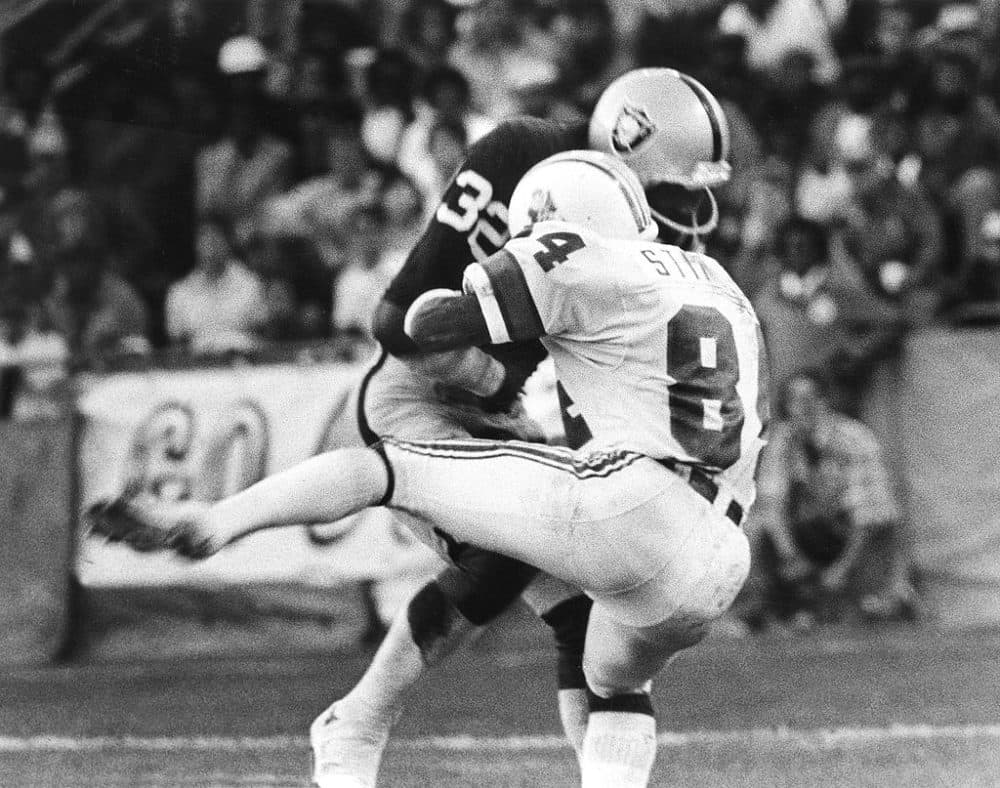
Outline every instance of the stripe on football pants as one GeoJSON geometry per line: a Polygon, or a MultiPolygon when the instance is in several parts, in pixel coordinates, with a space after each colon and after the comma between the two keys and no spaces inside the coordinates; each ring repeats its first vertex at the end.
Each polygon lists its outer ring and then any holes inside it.
{"type": "Polygon", "coordinates": [[[420,455],[471,461],[501,457],[513,457],[544,465],[573,475],[580,479],[603,478],[630,465],[645,455],[625,450],[607,450],[578,455],[571,450],[561,447],[551,447],[517,441],[498,442],[482,440],[408,441],[386,437],[385,442],[407,452],[420,455]]]}

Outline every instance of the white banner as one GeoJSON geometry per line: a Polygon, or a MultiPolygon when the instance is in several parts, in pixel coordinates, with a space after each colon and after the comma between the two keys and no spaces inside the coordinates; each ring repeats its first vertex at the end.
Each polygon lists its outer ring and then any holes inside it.
{"type": "MultiPolygon", "coordinates": [[[[81,380],[77,404],[85,422],[79,449],[80,505],[129,489],[150,491],[165,499],[192,498],[212,501],[331,447],[362,444],[356,428],[357,386],[366,365],[332,363],[302,364],[289,363],[180,370],[153,370],[93,376],[81,380]]],[[[193,563],[165,554],[140,554],[93,537],[83,539],[78,554],[78,574],[84,585],[101,586],[168,584],[225,584],[252,581],[293,581],[326,585],[367,578],[375,579],[434,570],[439,559],[403,527],[395,525],[387,511],[379,509],[331,526],[282,529],[258,533],[205,561],[193,563]]]]}

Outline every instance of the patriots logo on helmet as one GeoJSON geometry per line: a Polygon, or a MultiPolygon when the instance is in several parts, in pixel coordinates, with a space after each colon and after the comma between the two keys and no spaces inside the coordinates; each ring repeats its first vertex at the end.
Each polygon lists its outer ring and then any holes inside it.
{"type": "Polygon", "coordinates": [[[533,192],[528,210],[528,215],[533,223],[544,221],[552,217],[556,214],[556,208],[548,190],[538,189],[533,192]]]}
{"type": "Polygon", "coordinates": [[[615,123],[612,133],[612,142],[614,149],[620,153],[632,152],[651,136],[656,127],[649,115],[643,108],[625,103],[615,123]]]}

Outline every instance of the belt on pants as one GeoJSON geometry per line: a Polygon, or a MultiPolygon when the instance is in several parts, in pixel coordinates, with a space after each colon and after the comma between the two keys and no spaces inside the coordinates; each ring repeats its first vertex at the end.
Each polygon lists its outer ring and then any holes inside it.
{"type": "MultiPolygon", "coordinates": [[[[720,494],[720,487],[713,479],[710,474],[700,468],[669,458],[656,460],[661,465],[682,478],[691,488],[710,503],[715,504],[720,494]]],[[[734,499],[731,499],[724,512],[725,516],[740,527],[744,513],[743,506],[734,499]]]]}

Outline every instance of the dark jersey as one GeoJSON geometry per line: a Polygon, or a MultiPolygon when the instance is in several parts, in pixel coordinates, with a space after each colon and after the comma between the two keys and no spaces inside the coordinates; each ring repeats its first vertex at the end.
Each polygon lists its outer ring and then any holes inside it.
{"type": "MultiPolygon", "coordinates": [[[[484,260],[497,251],[509,240],[507,208],[514,188],[530,167],[555,153],[588,147],[586,123],[562,124],[535,118],[522,118],[504,122],[471,146],[464,162],[449,184],[434,216],[385,293],[384,299],[405,311],[419,295],[433,288],[461,290],[464,270],[471,262],[484,260]]],[[[484,348],[510,368],[518,368],[525,379],[546,354],[538,340],[511,344],[484,348]]]]}

